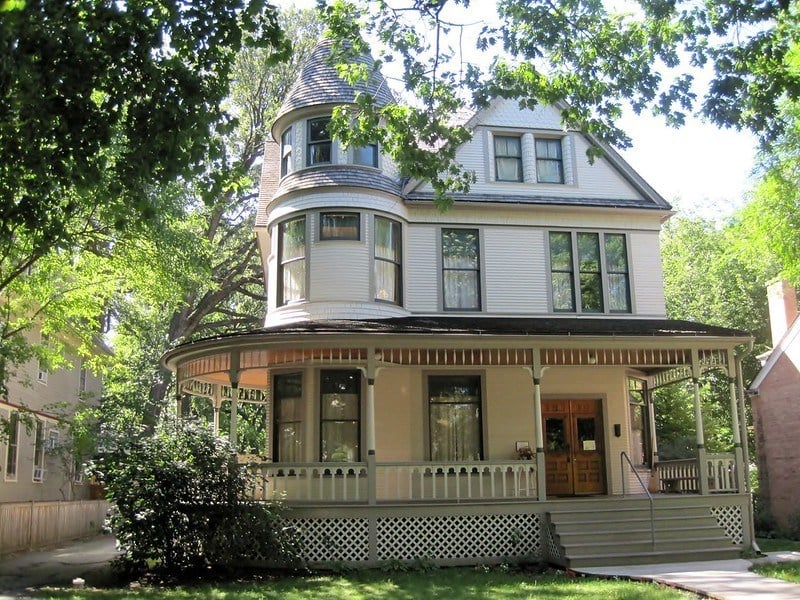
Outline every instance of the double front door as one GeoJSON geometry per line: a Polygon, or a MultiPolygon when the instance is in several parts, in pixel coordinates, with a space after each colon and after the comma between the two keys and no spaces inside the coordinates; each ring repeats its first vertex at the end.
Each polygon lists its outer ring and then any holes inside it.
{"type": "Polygon", "coordinates": [[[603,441],[602,403],[598,398],[587,400],[543,400],[542,407],[544,438],[546,482],[547,496],[601,494],[606,492],[603,441]]]}

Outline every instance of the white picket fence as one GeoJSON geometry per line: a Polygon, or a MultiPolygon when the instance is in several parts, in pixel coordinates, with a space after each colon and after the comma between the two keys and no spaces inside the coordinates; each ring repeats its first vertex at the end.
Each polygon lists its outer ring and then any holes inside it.
{"type": "Polygon", "coordinates": [[[105,500],[88,500],[84,501],[69,501],[0,503],[0,555],[8,553],[45,547],[65,541],[88,536],[99,532],[104,523],[109,505],[105,500]]]}

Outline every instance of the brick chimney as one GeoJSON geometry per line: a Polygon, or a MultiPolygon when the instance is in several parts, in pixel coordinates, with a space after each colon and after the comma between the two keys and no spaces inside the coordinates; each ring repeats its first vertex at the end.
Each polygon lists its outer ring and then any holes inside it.
{"type": "Polygon", "coordinates": [[[772,343],[773,347],[779,344],[784,335],[792,325],[798,315],[798,309],[796,291],[787,281],[777,281],[767,286],[772,343]]]}

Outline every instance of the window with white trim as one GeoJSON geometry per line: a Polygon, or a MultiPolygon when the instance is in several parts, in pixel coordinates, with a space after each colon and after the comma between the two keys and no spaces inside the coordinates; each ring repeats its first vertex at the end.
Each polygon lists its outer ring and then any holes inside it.
{"type": "Polygon", "coordinates": [[[7,428],[7,432],[5,470],[4,476],[6,480],[16,481],[17,477],[18,449],[19,441],[20,418],[18,412],[14,411],[10,414],[7,428]]]}
{"type": "Polygon", "coordinates": [[[523,182],[522,150],[521,136],[504,136],[494,135],[494,142],[495,166],[495,177],[497,181],[516,182],[523,182]]]}
{"type": "Polygon", "coordinates": [[[283,177],[290,173],[292,169],[293,130],[293,127],[289,127],[281,134],[281,153],[280,176],[283,177]]]}
{"type": "Polygon", "coordinates": [[[559,312],[606,313],[631,313],[630,279],[626,234],[557,231],[549,233],[549,246],[553,311],[559,312]]]}
{"type": "Polygon", "coordinates": [[[428,397],[430,456],[431,461],[464,461],[483,460],[482,433],[481,377],[477,375],[429,375],[428,380],[428,397]]]}
{"type": "Polygon", "coordinates": [[[45,423],[41,420],[37,419],[36,423],[34,443],[33,466],[33,482],[41,483],[44,479],[45,447],[45,423]]]}
{"type": "MultiPolygon", "coordinates": [[[[40,357],[38,362],[37,371],[37,381],[42,384],[46,385],[48,380],[48,367],[47,363],[45,359],[40,357]]],[[[48,344],[49,340],[49,336],[46,334],[42,334],[41,339],[41,343],[44,352],[48,344]]]]}
{"type": "Polygon", "coordinates": [[[379,216],[375,216],[374,223],[375,230],[374,235],[374,264],[375,286],[375,299],[379,301],[402,305],[402,224],[394,220],[379,216]]]}
{"type": "Polygon", "coordinates": [[[564,173],[562,147],[562,143],[561,139],[542,138],[535,138],[536,165],[537,181],[540,183],[545,183],[564,184],[564,173]]]}
{"type": "Polygon", "coordinates": [[[481,305],[479,231],[475,229],[442,229],[442,268],[443,310],[472,311],[481,311],[481,305]]]}
{"type": "Polygon", "coordinates": [[[327,128],[330,120],[327,116],[323,118],[318,118],[307,120],[307,127],[308,131],[307,138],[307,166],[319,164],[330,164],[332,161],[332,140],[327,128]]]}
{"type": "Polygon", "coordinates": [[[278,306],[284,305],[291,302],[306,299],[306,263],[305,259],[306,251],[306,220],[304,215],[279,223],[278,228],[278,306]]]}

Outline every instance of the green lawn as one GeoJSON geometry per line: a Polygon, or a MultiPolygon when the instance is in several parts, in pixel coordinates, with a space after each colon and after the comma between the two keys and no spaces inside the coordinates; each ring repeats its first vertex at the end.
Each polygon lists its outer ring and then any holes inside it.
{"type": "Polygon", "coordinates": [[[800,583],[800,561],[788,561],[777,563],[764,563],[754,565],[751,570],[761,575],[784,580],[795,583],[800,583]]]}
{"type": "Polygon", "coordinates": [[[241,582],[230,584],[211,584],[194,587],[160,588],[134,588],[86,590],[57,589],[44,590],[37,596],[43,598],[113,600],[127,598],[234,600],[309,600],[415,600],[419,599],[496,600],[540,599],[545,600],[596,599],[657,600],[696,597],[685,593],[653,584],[586,578],[572,578],[562,574],[507,573],[500,570],[440,569],[428,572],[384,573],[376,571],[362,572],[346,576],[313,576],[279,579],[261,582],[241,582]]]}
{"type": "Polygon", "coordinates": [[[757,538],[758,545],[762,552],[789,551],[800,551],[800,541],[776,538],[775,539],[761,538],[757,538]]]}

